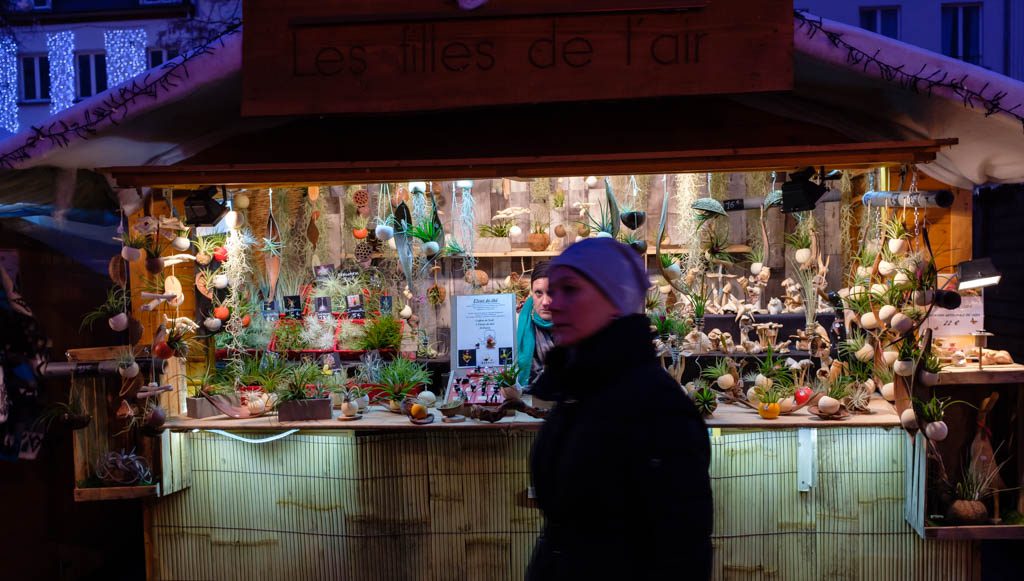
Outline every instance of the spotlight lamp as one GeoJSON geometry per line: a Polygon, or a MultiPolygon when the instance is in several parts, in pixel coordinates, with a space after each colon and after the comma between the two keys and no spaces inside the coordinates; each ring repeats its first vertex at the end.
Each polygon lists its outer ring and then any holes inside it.
{"type": "Polygon", "coordinates": [[[789,173],[787,181],[782,184],[782,213],[789,213],[807,211],[815,209],[817,201],[830,189],[826,182],[842,178],[842,172],[838,170],[826,172],[823,166],[817,171],[809,166],[801,170],[789,173]],[[819,181],[812,181],[817,176],[819,181]]]}
{"type": "Polygon", "coordinates": [[[980,258],[962,262],[957,265],[957,270],[958,290],[965,290],[981,288],[997,285],[1001,280],[1001,274],[995,267],[990,258],[980,258]]]}
{"type": "Polygon", "coordinates": [[[213,226],[217,224],[227,211],[225,203],[217,202],[214,198],[218,190],[214,185],[205,189],[199,190],[189,195],[184,202],[184,207],[187,221],[190,225],[199,226],[213,226]]]}

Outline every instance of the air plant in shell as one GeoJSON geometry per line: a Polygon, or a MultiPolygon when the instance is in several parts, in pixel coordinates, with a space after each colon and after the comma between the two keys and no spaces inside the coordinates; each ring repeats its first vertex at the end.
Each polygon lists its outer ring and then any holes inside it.
{"type": "Polygon", "coordinates": [[[893,370],[895,374],[903,377],[909,377],[913,375],[916,369],[917,360],[920,356],[920,351],[918,347],[916,339],[912,336],[908,336],[901,341],[899,348],[899,353],[898,358],[893,365],[893,370]]]}
{"type": "Polygon", "coordinates": [[[765,259],[765,250],[759,238],[751,241],[751,251],[747,253],[746,258],[750,263],[750,273],[755,276],[759,275],[763,268],[763,264],[765,259]]]}
{"type": "Polygon", "coordinates": [[[785,239],[785,243],[789,246],[794,249],[794,259],[800,266],[806,266],[813,259],[811,250],[812,242],[811,231],[799,224],[797,228],[794,232],[786,234],[785,239]]]}
{"type": "Polygon", "coordinates": [[[205,236],[201,236],[196,239],[194,243],[196,250],[196,263],[202,266],[209,265],[213,259],[213,253],[216,248],[220,246],[220,242],[219,237],[205,236]]]}
{"type": "Polygon", "coordinates": [[[115,286],[108,290],[105,302],[92,311],[83,316],[79,330],[83,330],[87,327],[91,329],[93,324],[100,319],[107,318],[108,324],[113,331],[120,332],[126,330],[129,324],[129,318],[127,314],[129,307],[129,295],[125,289],[115,286]]]}
{"type": "Polygon", "coordinates": [[[701,376],[709,381],[714,383],[723,390],[729,390],[736,386],[736,378],[733,374],[728,359],[720,358],[715,364],[702,370],[701,376]]]}
{"type": "Polygon", "coordinates": [[[839,346],[839,353],[844,357],[851,358],[863,362],[873,361],[875,351],[868,335],[860,331],[853,329],[849,335],[839,346]]]}
{"type": "Polygon", "coordinates": [[[122,246],[121,255],[127,262],[134,262],[141,259],[147,244],[147,240],[145,236],[138,235],[128,229],[121,237],[122,246]]]}
{"type": "Polygon", "coordinates": [[[681,268],[679,264],[679,256],[670,254],[660,254],[659,257],[660,262],[666,277],[670,280],[678,278],[681,274],[681,268]]]}
{"type": "Polygon", "coordinates": [[[369,222],[367,218],[358,214],[349,219],[349,225],[352,230],[352,234],[355,239],[360,240],[366,239],[369,233],[367,228],[369,222]]]}
{"type": "Polygon", "coordinates": [[[635,232],[632,231],[627,233],[621,233],[619,239],[623,243],[629,246],[640,255],[645,255],[648,246],[646,240],[635,232]]]}
{"type": "Polygon", "coordinates": [[[612,221],[612,214],[608,209],[606,205],[599,204],[600,215],[595,217],[588,208],[585,211],[584,221],[578,223],[590,230],[596,232],[595,237],[609,237],[613,238],[617,235],[619,225],[617,221],[612,221]]]}
{"type": "Polygon", "coordinates": [[[140,368],[135,358],[133,349],[129,347],[119,352],[116,360],[118,365],[118,372],[122,378],[129,379],[136,377],[140,373],[140,368]]]}
{"type": "Polygon", "coordinates": [[[709,197],[696,199],[691,205],[691,209],[694,211],[696,226],[696,230],[699,230],[705,223],[718,217],[727,215],[721,202],[709,197]]]}
{"type": "Polygon", "coordinates": [[[441,251],[437,240],[441,236],[442,232],[432,220],[425,220],[420,223],[406,228],[404,232],[407,236],[420,240],[422,244],[421,248],[424,255],[428,257],[432,257],[436,255],[441,251]]]}
{"type": "Polygon", "coordinates": [[[964,402],[947,397],[941,398],[933,396],[930,400],[923,400],[916,397],[912,398],[914,409],[917,417],[925,422],[925,435],[932,441],[943,441],[948,435],[948,427],[944,421],[944,415],[946,410],[953,405],[958,404],[971,405],[964,402]]]}
{"type": "Polygon", "coordinates": [[[944,365],[933,349],[929,349],[928,353],[925,354],[921,362],[921,379],[926,385],[936,383],[937,379],[937,374],[940,373],[944,365]]]}
{"type": "Polygon", "coordinates": [[[895,217],[886,222],[884,228],[885,234],[888,239],[887,243],[887,247],[890,252],[895,255],[901,255],[906,253],[909,248],[909,243],[908,239],[910,235],[903,221],[895,217]]]}
{"type": "Polygon", "coordinates": [[[831,416],[839,413],[843,400],[849,396],[849,384],[844,382],[841,377],[831,381],[825,381],[821,387],[824,394],[818,401],[817,406],[820,413],[831,416]]]}

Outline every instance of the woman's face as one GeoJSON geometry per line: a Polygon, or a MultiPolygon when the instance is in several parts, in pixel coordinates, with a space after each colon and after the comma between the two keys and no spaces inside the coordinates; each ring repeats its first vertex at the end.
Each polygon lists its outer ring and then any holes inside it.
{"type": "Polygon", "coordinates": [[[551,299],[548,292],[549,282],[549,278],[545,277],[533,281],[532,286],[533,311],[542,319],[546,321],[551,321],[551,313],[549,309],[551,299]]]}
{"type": "Polygon", "coordinates": [[[557,267],[550,270],[548,290],[550,301],[549,308],[553,325],[552,330],[555,341],[560,345],[571,346],[591,336],[605,327],[620,314],[617,309],[604,295],[600,290],[584,277],[569,267],[557,267]]]}

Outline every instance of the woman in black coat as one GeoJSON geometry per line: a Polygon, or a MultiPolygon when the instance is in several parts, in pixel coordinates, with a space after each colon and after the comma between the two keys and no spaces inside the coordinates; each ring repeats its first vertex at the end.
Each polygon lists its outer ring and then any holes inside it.
{"type": "Polygon", "coordinates": [[[537,500],[545,518],[544,529],[536,544],[527,575],[528,580],[566,579],[705,579],[710,577],[712,550],[710,540],[713,510],[708,472],[710,453],[708,432],[698,411],[676,382],[661,367],[654,352],[649,320],[641,312],[648,284],[645,269],[632,249],[610,239],[596,238],[574,244],[551,263],[549,283],[554,336],[557,345],[547,356],[545,369],[534,387],[534,395],[557,402],[534,444],[530,467],[537,500]]]}

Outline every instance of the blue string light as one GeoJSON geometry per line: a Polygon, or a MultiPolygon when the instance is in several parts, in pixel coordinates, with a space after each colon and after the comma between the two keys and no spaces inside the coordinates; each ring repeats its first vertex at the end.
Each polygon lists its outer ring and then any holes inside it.
{"type": "Polygon", "coordinates": [[[139,74],[147,69],[146,58],[147,34],[144,29],[127,29],[109,30],[104,32],[104,40],[107,56],[107,69],[108,85],[113,87],[139,74]]]}
{"type": "Polygon", "coordinates": [[[74,53],[75,35],[73,31],[62,31],[47,35],[50,87],[50,113],[55,114],[68,108],[74,103],[75,95],[75,78],[74,53]]]}
{"type": "Polygon", "coordinates": [[[18,109],[18,80],[17,47],[13,39],[3,36],[0,40],[0,127],[12,133],[19,131],[18,109]]]}

